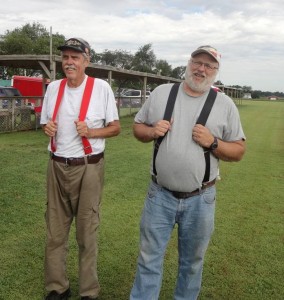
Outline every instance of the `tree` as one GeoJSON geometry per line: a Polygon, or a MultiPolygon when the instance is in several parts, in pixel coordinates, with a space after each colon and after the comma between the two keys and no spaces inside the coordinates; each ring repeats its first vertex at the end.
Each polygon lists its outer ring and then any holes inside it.
{"type": "Polygon", "coordinates": [[[219,86],[223,86],[224,84],[220,81],[222,80],[218,80],[213,84],[219,86]]]}
{"type": "Polygon", "coordinates": [[[251,95],[252,99],[259,99],[261,94],[261,91],[252,91],[251,95]]]}
{"type": "Polygon", "coordinates": [[[116,57],[114,51],[108,50],[106,50],[98,56],[100,56],[100,63],[104,65],[106,65],[115,66],[116,62],[115,63],[116,57]]]}
{"type": "Polygon", "coordinates": [[[184,76],[186,68],[185,66],[179,66],[175,68],[174,68],[171,73],[171,77],[179,79],[184,79],[184,76]]]}
{"type": "Polygon", "coordinates": [[[113,51],[109,50],[105,50],[104,52],[98,55],[99,57],[99,62],[104,65],[108,65],[113,66],[119,68],[130,69],[132,60],[133,60],[133,54],[132,56],[129,52],[122,50],[117,50],[113,51]]]}
{"type": "Polygon", "coordinates": [[[231,87],[237,88],[238,89],[242,89],[242,86],[238,85],[232,85],[231,87]]]}
{"type": "Polygon", "coordinates": [[[153,50],[150,48],[152,48],[152,44],[150,43],[140,47],[138,51],[135,53],[134,58],[132,62],[131,69],[138,71],[152,73],[155,66],[156,61],[156,57],[153,50]]]}
{"type": "Polygon", "coordinates": [[[116,67],[125,69],[129,69],[131,68],[131,64],[133,60],[134,56],[129,52],[124,50],[115,50],[116,58],[116,67]]]}
{"type": "Polygon", "coordinates": [[[99,63],[101,58],[101,56],[98,52],[97,54],[91,47],[90,52],[90,62],[93,63],[99,63]]]}
{"type": "MultiPolygon", "coordinates": [[[[21,27],[22,28],[17,28],[12,31],[7,30],[0,43],[0,52],[2,55],[13,54],[37,54],[35,55],[44,54],[50,54],[50,35],[48,31],[41,24],[37,23],[27,24],[21,27]]],[[[53,54],[60,54],[60,51],[56,49],[58,46],[64,44],[65,36],[57,33],[52,35],[53,54]]]]}
{"type": "MultiPolygon", "coordinates": [[[[11,31],[7,30],[5,34],[1,37],[0,46],[0,55],[19,54],[30,54],[35,55],[50,54],[50,35],[48,31],[41,24],[37,23],[31,24],[26,24],[20,28],[17,28],[11,31]]],[[[30,70],[7,68],[1,67],[1,73],[7,78],[8,78],[15,74],[22,75],[27,75],[29,76],[39,72],[39,70],[30,70]]],[[[57,48],[58,46],[63,44],[65,40],[65,36],[57,33],[52,35],[52,50],[53,54],[60,54],[60,52],[57,48]]]]}
{"type": "Polygon", "coordinates": [[[156,69],[154,71],[158,74],[164,76],[171,76],[172,70],[172,68],[166,60],[157,60],[155,66],[156,69]]]}
{"type": "Polygon", "coordinates": [[[244,92],[251,92],[252,91],[252,87],[250,86],[243,86],[242,88],[244,92]]]}

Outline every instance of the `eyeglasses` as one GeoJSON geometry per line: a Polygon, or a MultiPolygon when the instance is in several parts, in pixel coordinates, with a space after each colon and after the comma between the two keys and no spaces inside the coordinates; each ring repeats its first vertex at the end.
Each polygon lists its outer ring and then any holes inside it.
{"type": "Polygon", "coordinates": [[[196,68],[198,68],[202,66],[203,64],[204,66],[204,68],[209,71],[218,70],[218,67],[216,67],[208,63],[204,63],[200,61],[198,61],[190,60],[191,64],[196,68]]]}

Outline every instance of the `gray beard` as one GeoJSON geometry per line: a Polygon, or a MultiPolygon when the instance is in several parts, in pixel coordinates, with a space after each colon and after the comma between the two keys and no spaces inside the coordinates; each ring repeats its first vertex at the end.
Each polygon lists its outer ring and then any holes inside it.
{"type": "Polygon", "coordinates": [[[215,80],[215,76],[206,77],[205,81],[202,83],[194,83],[193,79],[192,78],[193,75],[188,68],[186,68],[185,77],[185,81],[186,83],[194,92],[203,93],[209,90],[210,88],[213,84],[215,80]]]}

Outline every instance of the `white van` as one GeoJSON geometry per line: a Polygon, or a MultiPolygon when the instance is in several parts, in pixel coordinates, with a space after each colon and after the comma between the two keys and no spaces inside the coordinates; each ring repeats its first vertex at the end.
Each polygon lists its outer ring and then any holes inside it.
{"type": "MultiPolygon", "coordinates": [[[[142,91],[140,90],[128,89],[130,90],[126,90],[121,93],[117,100],[119,103],[120,107],[135,107],[137,108],[142,106],[143,97],[142,95],[142,91]]],[[[150,93],[150,91],[146,91],[146,99],[149,97],[150,93]]]]}
{"type": "MultiPolygon", "coordinates": [[[[141,90],[137,90],[132,89],[124,91],[121,95],[121,97],[139,98],[142,98],[142,92],[141,90]]],[[[150,91],[146,91],[146,98],[148,98],[150,94],[150,91]]]]}

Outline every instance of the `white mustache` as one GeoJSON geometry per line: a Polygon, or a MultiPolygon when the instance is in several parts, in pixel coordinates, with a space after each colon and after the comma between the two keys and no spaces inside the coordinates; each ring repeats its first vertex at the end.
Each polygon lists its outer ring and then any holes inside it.
{"type": "Polygon", "coordinates": [[[66,70],[76,70],[75,66],[73,65],[68,65],[63,68],[66,70]]]}

